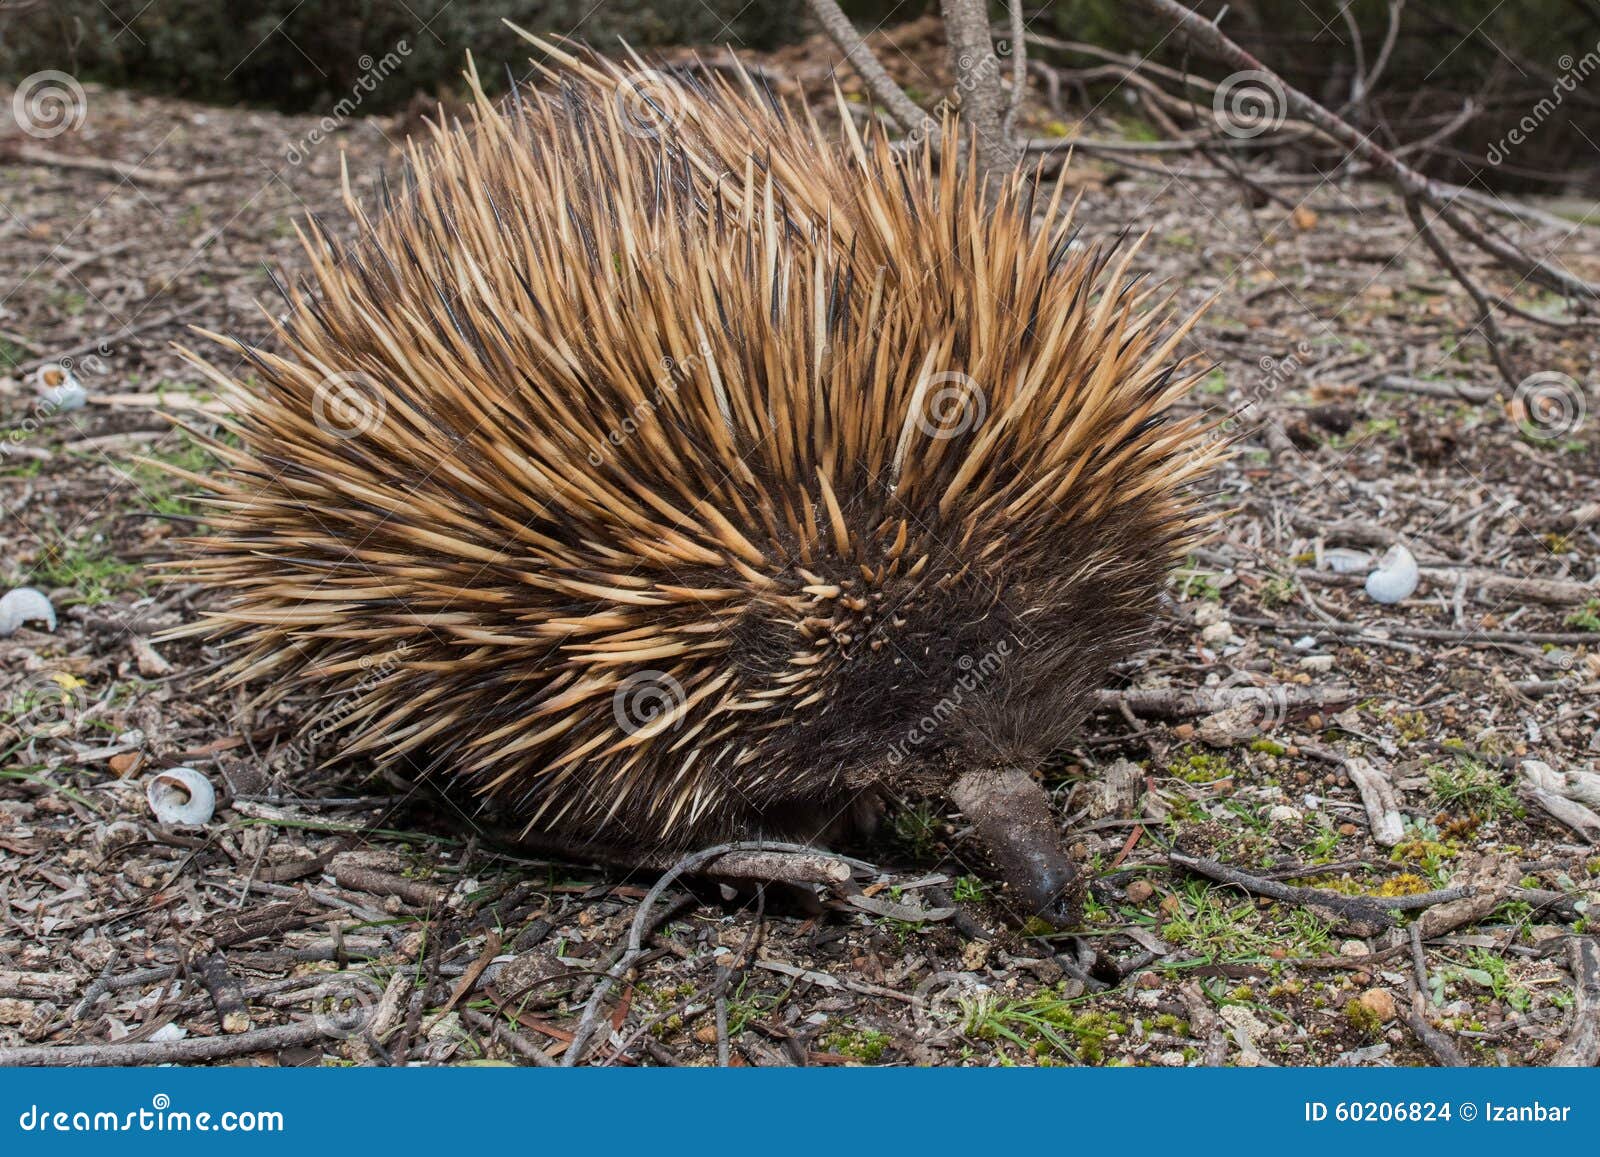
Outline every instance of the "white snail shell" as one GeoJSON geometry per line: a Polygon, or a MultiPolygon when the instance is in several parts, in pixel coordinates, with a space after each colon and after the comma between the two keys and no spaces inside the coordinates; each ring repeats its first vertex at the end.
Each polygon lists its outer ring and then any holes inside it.
{"type": "Polygon", "coordinates": [[[48,630],[53,632],[57,624],[54,608],[47,596],[34,588],[22,587],[9,592],[0,599],[0,637],[10,636],[25,622],[45,622],[48,630]]]}
{"type": "Polygon", "coordinates": [[[1367,594],[1375,601],[1386,604],[1398,603],[1408,597],[1416,590],[1419,580],[1419,569],[1415,558],[1406,547],[1397,544],[1389,548],[1379,561],[1377,568],[1369,573],[1365,586],[1367,594]]]}
{"type": "Polygon", "coordinates": [[[83,407],[87,401],[87,392],[71,370],[59,364],[47,364],[39,368],[35,375],[35,382],[41,396],[52,409],[59,412],[75,410],[83,407]]]}
{"type": "Polygon", "coordinates": [[[204,775],[190,767],[177,767],[162,771],[151,777],[146,789],[147,799],[158,822],[170,825],[202,825],[210,821],[215,811],[216,797],[214,788],[204,775]]]}

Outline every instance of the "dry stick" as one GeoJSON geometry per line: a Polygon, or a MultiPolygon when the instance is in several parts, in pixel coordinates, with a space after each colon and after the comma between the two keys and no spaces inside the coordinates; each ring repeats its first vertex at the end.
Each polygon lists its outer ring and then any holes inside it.
{"type": "Polygon", "coordinates": [[[1572,1027],[1565,1042],[1549,1063],[1553,1066],[1592,1067],[1600,1062],[1600,940],[1593,936],[1574,936],[1569,943],[1570,968],[1574,975],[1576,992],[1572,1027]]]}
{"type": "MultiPolygon", "coordinates": [[[[1122,65],[1123,75],[1131,79],[1142,72],[1161,77],[1183,87],[1192,87],[1209,94],[1215,94],[1217,85],[1192,73],[1166,67],[1132,54],[1121,54],[1087,43],[1061,40],[1031,31],[1026,38],[1036,45],[1090,56],[1122,65]]],[[[1440,181],[1433,184],[1453,201],[1459,201],[1525,224],[1531,222],[1565,231],[1573,228],[1574,222],[1534,207],[1452,183],[1440,181]]],[[[1313,174],[1310,181],[1298,175],[1278,174],[1276,180],[1286,183],[1324,183],[1328,178],[1313,174]]],[[[1371,164],[1348,161],[1344,173],[1352,177],[1364,175],[1372,169],[1371,164]]],[[[1238,148],[1278,141],[1278,136],[1265,135],[1240,142],[1238,148]]],[[[1207,144],[1225,144],[1225,142],[1154,142],[1197,149],[1207,144]]],[[[1310,123],[1285,119],[1283,127],[1295,126],[1314,131],[1310,123]]],[[[1186,174],[1188,180],[1220,179],[1218,174],[1186,174]]],[[[1380,63],[1387,63],[1388,51],[1380,54],[1380,63]]],[[[1396,157],[1409,146],[1396,150],[1396,157]]],[[[1379,69],[1375,64],[1373,81],[1379,69]]]]}
{"type": "Polygon", "coordinates": [[[1289,108],[1324,134],[1370,164],[1374,173],[1390,182],[1405,198],[1427,203],[1456,234],[1509,269],[1545,287],[1577,297],[1600,299],[1600,285],[1573,275],[1479,229],[1453,207],[1451,190],[1418,172],[1349,123],[1291,85],[1232,40],[1215,25],[1174,0],[1138,0],[1144,7],[1173,21],[1215,57],[1234,69],[1261,72],[1276,79],[1289,108]]]}
{"type": "Polygon", "coordinates": [[[1490,355],[1505,382],[1515,388],[1520,379],[1504,351],[1505,337],[1495,317],[1495,307],[1484,292],[1457,261],[1437,235],[1423,214],[1421,205],[1415,196],[1406,196],[1404,200],[1405,209],[1418,234],[1450,274],[1466,291],[1478,309],[1478,324],[1482,326],[1490,355]]]}
{"type": "Polygon", "coordinates": [[[1372,627],[1354,623],[1330,623],[1301,620],[1281,620],[1263,617],[1235,615],[1231,620],[1237,624],[1272,629],[1285,633],[1306,634],[1327,634],[1362,637],[1369,642],[1385,642],[1390,638],[1449,642],[1472,646],[1484,646],[1506,644],[1545,644],[1575,646],[1595,642],[1595,635],[1591,632],[1527,632],[1492,630],[1425,628],[1399,625],[1372,627]]]}
{"type": "MultiPolygon", "coordinates": [[[[891,78],[835,0],[807,0],[808,5],[828,36],[844,54],[873,96],[902,130],[908,133],[928,124],[931,118],[891,78]]],[[[929,133],[930,143],[935,144],[934,134],[929,133]]]]}
{"type": "Polygon", "coordinates": [[[596,1029],[602,1003],[611,989],[629,970],[644,951],[643,942],[652,909],[667,889],[681,876],[697,871],[729,852],[790,852],[812,855],[815,851],[802,845],[767,841],[739,841],[724,844],[686,855],[665,871],[641,902],[630,928],[627,951],[612,966],[590,995],[570,1045],[563,1057],[563,1065],[569,1067],[579,1063],[596,1029]]]}
{"type": "Polygon", "coordinates": [[[1399,811],[1398,798],[1391,778],[1364,758],[1345,756],[1334,750],[1300,742],[1299,749],[1311,757],[1342,768],[1359,791],[1374,841],[1384,847],[1395,847],[1404,838],[1404,820],[1399,811]]]}
{"type": "Polygon", "coordinates": [[[718,878],[795,884],[840,885],[851,879],[851,866],[840,858],[820,852],[796,853],[761,852],[731,853],[720,858],[706,869],[706,874],[718,878]]]}
{"type": "Polygon", "coordinates": [[[1400,1014],[1405,1023],[1443,1067],[1468,1067],[1469,1063],[1451,1039],[1444,1033],[1429,1023],[1418,1006],[1421,994],[1416,994],[1408,1006],[1402,1006],[1400,1014]]]}
{"type": "Polygon", "coordinates": [[[135,184],[167,189],[179,189],[226,179],[239,173],[234,169],[223,169],[192,173],[152,168],[113,159],[63,154],[35,146],[18,143],[10,151],[15,160],[24,164],[60,169],[84,171],[106,176],[112,176],[135,184]]]}
{"type": "Polygon", "coordinates": [[[1026,92],[1027,72],[1026,30],[1021,0],[1009,0],[1009,31],[1012,60],[1012,88],[1002,120],[1002,131],[1009,139],[1013,134],[1015,117],[1020,109],[1026,92]]]}
{"type": "Polygon", "coordinates": [[[315,1020],[239,1033],[166,1042],[111,1043],[64,1046],[30,1046],[0,1049],[0,1067],[32,1066],[93,1067],[174,1064],[188,1064],[233,1058],[257,1053],[307,1045],[330,1036],[330,1030],[315,1020]]]}
{"type": "Polygon", "coordinates": [[[211,952],[197,962],[200,976],[209,994],[218,1017],[218,1021],[224,1033],[241,1033],[250,1030],[251,1022],[240,981],[229,971],[227,962],[220,952],[211,952]]]}
{"type": "MultiPolygon", "coordinates": [[[[1338,926],[1362,938],[1377,936],[1395,923],[1390,908],[1371,897],[1349,896],[1317,889],[1287,885],[1253,876],[1216,861],[1172,852],[1168,857],[1170,863],[1211,879],[1239,887],[1250,893],[1309,908],[1320,909],[1334,917],[1338,926]]],[[[1459,898],[1439,893],[1442,899],[1459,898]]]]}
{"type": "Polygon", "coordinates": [[[1152,690],[1103,690],[1096,693],[1096,704],[1099,709],[1116,710],[1125,705],[1138,717],[1169,719],[1209,715],[1235,706],[1269,704],[1275,709],[1340,706],[1356,701],[1357,693],[1354,688],[1345,686],[1319,687],[1288,684],[1264,687],[1240,687],[1189,691],[1164,689],[1152,690]]]}
{"type": "Polygon", "coordinates": [[[534,1043],[512,1029],[502,1019],[492,1018],[474,1009],[464,1009],[459,1013],[463,1022],[480,1031],[489,1032],[519,1056],[540,1067],[556,1067],[555,1061],[534,1043]]]}

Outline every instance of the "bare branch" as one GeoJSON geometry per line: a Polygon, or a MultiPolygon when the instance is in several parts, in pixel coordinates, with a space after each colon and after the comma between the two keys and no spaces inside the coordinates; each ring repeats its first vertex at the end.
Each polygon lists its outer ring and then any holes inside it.
{"type": "Polygon", "coordinates": [[[1200,46],[1222,62],[1240,71],[1256,71],[1273,77],[1280,87],[1289,109],[1371,166],[1374,173],[1392,183],[1406,198],[1414,198],[1431,207],[1451,230],[1513,271],[1548,288],[1575,296],[1600,300],[1600,285],[1576,276],[1476,227],[1456,210],[1449,187],[1429,179],[1312,98],[1293,87],[1203,17],[1174,0],[1138,0],[1145,8],[1174,21],[1200,46]]]}
{"type": "Polygon", "coordinates": [[[931,119],[892,79],[840,8],[836,0],[806,0],[809,6],[828,36],[844,54],[872,94],[902,131],[909,132],[925,128],[931,119]]]}
{"type": "Polygon", "coordinates": [[[1010,135],[1007,127],[1006,102],[999,59],[992,41],[985,0],[941,0],[941,10],[944,18],[963,120],[975,136],[976,162],[984,171],[998,174],[1014,169],[1021,159],[1022,153],[1010,135]]]}

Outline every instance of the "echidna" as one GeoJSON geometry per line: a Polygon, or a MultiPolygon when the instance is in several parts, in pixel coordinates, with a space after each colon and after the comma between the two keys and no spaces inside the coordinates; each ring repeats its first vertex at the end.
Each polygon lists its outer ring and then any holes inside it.
{"type": "Polygon", "coordinates": [[[215,515],[183,575],[228,590],[230,601],[189,630],[231,637],[233,681],[268,680],[267,700],[315,687],[348,753],[405,761],[464,786],[542,847],[629,849],[641,859],[737,836],[830,839],[896,793],[944,792],[971,820],[1030,909],[1061,913],[1071,871],[1034,770],[1080,724],[1109,669],[1145,632],[1169,569],[1203,523],[1193,485],[1218,455],[1199,418],[1172,413],[1195,373],[1173,353],[1192,323],[1166,328],[1167,304],[1127,274],[1135,246],[1080,243],[1062,194],[1033,171],[992,183],[957,163],[958,131],[898,143],[843,116],[839,139],[749,78],[635,68],[540,42],[554,63],[539,83],[492,103],[478,85],[470,119],[410,148],[408,187],[370,217],[344,188],[360,237],[344,246],[314,220],[306,238],[311,282],[288,290],[275,353],[209,334],[249,363],[249,387],[196,359],[233,402],[220,478],[202,479],[215,515]]]}

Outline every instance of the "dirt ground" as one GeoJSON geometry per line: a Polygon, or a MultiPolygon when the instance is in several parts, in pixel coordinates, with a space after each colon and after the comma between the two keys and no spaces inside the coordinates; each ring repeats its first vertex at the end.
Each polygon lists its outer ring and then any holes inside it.
{"type": "MultiPolygon", "coordinates": [[[[1257,206],[1199,154],[1078,161],[1088,231],[1152,230],[1140,262],[1190,306],[1220,296],[1191,342],[1218,362],[1193,402],[1232,420],[1241,451],[1224,470],[1220,535],[1175,577],[1159,641],[1124,667],[1122,689],[1047,778],[1095,892],[1075,936],[1016,921],[940,800],[905,800],[860,857],[854,886],[807,895],[671,885],[653,909],[643,956],[603,999],[592,1063],[1285,1065],[1546,1064],[1600,1009],[1600,975],[1578,981],[1600,891],[1600,856],[1580,802],[1600,759],[1599,444],[1594,329],[1517,324],[1513,354],[1528,371],[1575,383],[1576,412],[1552,414],[1503,386],[1471,326],[1472,304],[1420,244],[1388,191],[1361,183],[1281,185],[1289,203],[1257,206]],[[1422,567],[1415,594],[1385,606],[1362,589],[1371,559],[1402,540],[1422,567]],[[1255,688],[1229,711],[1207,693],[1255,688]]],[[[0,590],[26,584],[48,592],[61,618],[0,639],[0,1060],[36,1059],[39,1046],[96,1045],[106,1058],[259,1064],[559,1063],[655,877],[521,858],[485,838],[458,807],[346,764],[300,724],[302,703],[268,713],[203,682],[219,652],[151,638],[201,613],[211,595],[154,584],[146,565],[170,557],[198,509],[142,456],[205,471],[208,455],[167,417],[209,423],[206,383],[173,349],[189,325],[263,338],[268,265],[297,268],[296,222],[309,210],[348,232],[338,193],[341,150],[360,194],[370,193],[414,119],[347,121],[212,108],[90,87],[83,128],[47,142],[51,155],[139,165],[129,176],[0,154],[0,509],[0,590]],[[220,796],[204,826],[159,825],[146,798],[154,775],[179,764],[204,773],[220,796]],[[41,405],[35,371],[68,358],[89,399],[73,411],[41,405]]],[[[1600,229],[1550,221],[1519,231],[1532,249],[1600,278],[1600,229]]],[[[827,77],[827,58],[791,51],[767,62],[808,89],[827,77]]],[[[1566,302],[1484,271],[1532,315],[1565,319],[1566,302]]],[[[1102,113],[1084,131],[1109,137],[1122,127],[1102,113]]]]}

